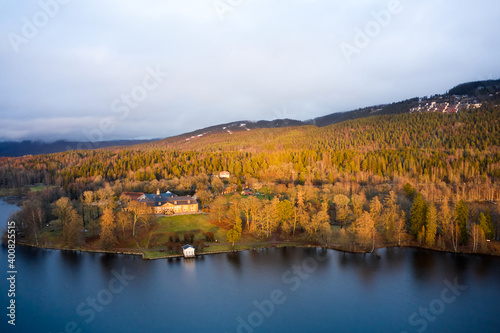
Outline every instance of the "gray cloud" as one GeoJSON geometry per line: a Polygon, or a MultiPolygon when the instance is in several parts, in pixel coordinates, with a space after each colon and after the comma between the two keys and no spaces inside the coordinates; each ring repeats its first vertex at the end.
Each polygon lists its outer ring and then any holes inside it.
{"type": "Polygon", "coordinates": [[[275,110],[284,110],[302,120],[334,112],[442,92],[461,82],[500,76],[498,33],[500,4],[496,1],[400,1],[401,13],[391,16],[388,25],[381,28],[369,43],[347,61],[340,47],[344,42],[354,46],[357,28],[364,30],[391,1],[265,0],[243,1],[225,14],[223,22],[213,6],[218,0],[167,1],[153,0],[70,1],[59,5],[56,13],[25,43],[19,44],[17,54],[12,46],[12,33],[24,38],[22,31],[25,19],[33,23],[35,18],[42,19],[40,3],[55,4],[62,0],[8,1],[0,5],[0,103],[0,139],[61,139],[86,140],[85,134],[100,128],[100,121],[112,117],[113,129],[103,133],[103,139],[143,138],[164,137],[223,122],[277,118],[275,110]],[[113,111],[113,103],[125,94],[138,93],[149,68],[159,67],[170,75],[124,115],[113,111]]]}

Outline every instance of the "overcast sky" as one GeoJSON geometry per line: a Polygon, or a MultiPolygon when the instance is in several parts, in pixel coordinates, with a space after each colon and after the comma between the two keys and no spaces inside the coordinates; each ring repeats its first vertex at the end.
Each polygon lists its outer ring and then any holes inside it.
{"type": "Polygon", "coordinates": [[[418,0],[348,1],[326,0],[73,0],[3,0],[0,5],[0,140],[42,139],[97,140],[162,138],[221,123],[240,120],[268,120],[285,117],[304,120],[332,113],[444,92],[459,83],[500,77],[500,2],[496,0],[418,0]]]}

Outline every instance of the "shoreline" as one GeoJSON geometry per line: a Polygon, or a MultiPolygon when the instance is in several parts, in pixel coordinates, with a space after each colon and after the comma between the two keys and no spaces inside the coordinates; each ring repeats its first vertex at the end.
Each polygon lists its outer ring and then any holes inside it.
{"type": "MultiPolygon", "coordinates": [[[[266,242],[261,245],[256,244],[253,248],[245,248],[208,252],[197,253],[195,258],[184,258],[186,259],[193,259],[200,256],[233,253],[247,251],[255,251],[263,249],[292,247],[299,248],[319,248],[352,254],[370,254],[377,255],[376,250],[391,248],[411,248],[452,254],[473,255],[500,257],[498,254],[461,251],[456,252],[447,250],[423,247],[415,244],[387,244],[375,248],[374,251],[350,250],[346,249],[334,244],[323,245],[305,244],[298,244],[295,242],[283,242],[279,243],[273,242],[266,242]]],[[[116,254],[140,256],[144,260],[172,259],[185,257],[181,254],[168,254],[164,256],[153,257],[149,258],[144,255],[148,252],[161,252],[162,249],[151,249],[143,250],[127,249],[105,250],[86,248],[77,249],[61,248],[49,246],[38,245],[22,241],[15,244],[40,249],[65,251],[111,254],[116,254]]]]}

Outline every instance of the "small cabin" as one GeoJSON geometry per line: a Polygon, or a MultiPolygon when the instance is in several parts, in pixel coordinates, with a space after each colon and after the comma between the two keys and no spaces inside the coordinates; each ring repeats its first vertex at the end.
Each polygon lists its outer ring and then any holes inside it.
{"type": "Polygon", "coordinates": [[[183,254],[185,258],[190,258],[195,257],[195,248],[192,246],[188,244],[187,244],[182,247],[183,251],[183,254]]]}

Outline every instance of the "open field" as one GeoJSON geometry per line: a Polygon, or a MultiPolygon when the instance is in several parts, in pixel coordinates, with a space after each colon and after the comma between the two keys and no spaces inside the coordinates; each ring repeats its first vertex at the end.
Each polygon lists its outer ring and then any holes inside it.
{"type": "Polygon", "coordinates": [[[188,215],[184,215],[164,216],[157,218],[158,226],[153,235],[157,235],[158,239],[162,240],[164,238],[159,236],[167,236],[167,239],[163,240],[168,242],[168,233],[175,233],[179,234],[181,238],[185,232],[193,232],[195,235],[195,240],[200,240],[205,239],[204,233],[209,232],[213,232],[216,239],[220,242],[226,242],[226,230],[217,226],[216,226],[209,222],[209,215],[205,214],[192,214],[188,215]]]}

